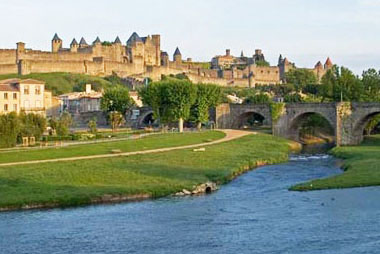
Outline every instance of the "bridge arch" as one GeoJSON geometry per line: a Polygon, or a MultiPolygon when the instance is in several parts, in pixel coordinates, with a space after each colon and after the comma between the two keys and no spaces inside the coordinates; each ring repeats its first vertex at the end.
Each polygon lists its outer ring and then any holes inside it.
{"type": "Polygon", "coordinates": [[[313,128],[318,128],[322,135],[325,135],[325,139],[332,137],[332,141],[336,142],[336,121],[330,115],[325,112],[311,111],[301,112],[295,113],[293,117],[289,119],[288,125],[285,127],[288,128],[287,134],[288,133],[287,137],[294,140],[299,141],[302,135],[307,134],[315,135],[307,129],[307,124],[312,124],[313,128]],[[316,116],[314,119],[311,117],[316,116]]]}
{"type": "Polygon", "coordinates": [[[351,135],[354,140],[354,143],[359,144],[363,141],[364,135],[364,130],[368,123],[376,116],[380,114],[380,108],[376,108],[378,109],[374,109],[358,118],[358,119],[354,124],[352,132],[352,135],[351,135]]]}
{"type": "Polygon", "coordinates": [[[253,110],[249,110],[245,112],[240,114],[237,118],[234,124],[234,128],[240,128],[238,129],[244,128],[247,126],[252,127],[257,126],[261,126],[266,125],[267,121],[267,120],[263,114],[259,112],[253,110]]]}
{"type": "Polygon", "coordinates": [[[153,112],[154,111],[150,110],[146,112],[139,117],[138,127],[139,126],[148,126],[149,124],[153,124],[154,122],[153,116],[153,112]]]}

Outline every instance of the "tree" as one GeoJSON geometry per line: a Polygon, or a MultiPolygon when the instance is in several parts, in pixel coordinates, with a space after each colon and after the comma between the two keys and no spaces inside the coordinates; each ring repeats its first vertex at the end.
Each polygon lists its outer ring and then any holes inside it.
{"type": "Polygon", "coordinates": [[[101,100],[101,106],[102,110],[108,113],[111,112],[115,111],[119,112],[123,115],[125,115],[128,110],[134,105],[134,103],[129,94],[129,90],[126,88],[121,86],[117,86],[117,87],[108,88],[103,95],[102,99],[101,100]]]}
{"type": "Polygon", "coordinates": [[[256,63],[255,64],[258,66],[266,67],[270,66],[270,63],[268,61],[264,60],[258,60],[254,62],[256,63]]]}
{"type": "Polygon", "coordinates": [[[31,136],[35,137],[36,140],[39,140],[46,129],[46,118],[38,114],[34,114],[32,113],[26,114],[25,112],[21,112],[19,116],[20,122],[20,135],[29,137],[31,136]]]}
{"type": "Polygon", "coordinates": [[[16,145],[17,141],[17,137],[19,133],[20,127],[19,119],[16,113],[12,112],[12,113],[0,115],[0,147],[5,148],[12,147],[16,145]]]}
{"type": "Polygon", "coordinates": [[[380,73],[378,72],[374,69],[367,69],[369,70],[363,72],[362,77],[363,88],[365,92],[364,99],[367,101],[375,101],[379,102],[380,100],[380,73]]]}
{"type": "Polygon", "coordinates": [[[342,100],[345,101],[354,101],[358,102],[363,100],[363,96],[364,90],[362,81],[356,76],[348,68],[335,66],[331,69],[325,74],[322,78],[321,86],[319,90],[319,94],[322,98],[322,103],[326,100],[333,101],[337,102],[342,100]]]}
{"type": "Polygon", "coordinates": [[[184,80],[176,80],[167,79],[150,84],[149,86],[140,90],[139,94],[145,104],[153,108],[155,119],[159,118],[161,122],[167,123],[175,121],[178,121],[179,132],[183,132],[183,122],[189,118],[190,114],[190,109],[196,98],[196,87],[191,82],[184,80]]]}
{"type": "Polygon", "coordinates": [[[284,102],[289,103],[297,103],[302,102],[302,98],[298,93],[294,93],[292,94],[288,94],[284,96],[284,102]]]}
{"type": "Polygon", "coordinates": [[[297,92],[301,91],[305,86],[309,84],[313,84],[317,83],[317,78],[315,74],[311,71],[306,69],[300,69],[296,68],[291,70],[285,74],[286,82],[294,85],[296,89],[297,92]]]}
{"type": "Polygon", "coordinates": [[[371,135],[372,131],[376,128],[375,127],[379,125],[380,121],[380,114],[378,114],[376,115],[370,119],[370,120],[365,127],[365,130],[367,135],[371,135]]]}
{"type": "Polygon", "coordinates": [[[124,120],[123,116],[120,112],[114,111],[109,113],[109,117],[111,125],[112,130],[113,132],[117,130],[117,128],[121,126],[124,122],[124,120]]]}
{"type": "Polygon", "coordinates": [[[197,91],[196,98],[194,103],[191,107],[191,120],[197,124],[197,129],[200,130],[201,128],[201,124],[209,120],[209,111],[211,107],[215,107],[219,104],[222,99],[222,91],[220,87],[216,85],[210,84],[197,84],[197,91]]]}
{"type": "Polygon", "coordinates": [[[271,100],[269,96],[268,95],[263,93],[258,93],[260,94],[251,95],[247,97],[244,101],[244,104],[267,104],[271,102],[271,100]]]}
{"type": "Polygon", "coordinates": [[[64,136],[68,135],[70,126],[71,126],[73,122],[72,119],[71,115],[67,112],[63,112],[59,120],[58,121],[56,129],[56,132],[58,136],[64,136]]]}
{"type": "Polygon", "coordinates": [[[89,130],[90,133],[95,134],[97,133],[97,122],[96,118],[94,118],[88,122],[88,126],[89,130]]]}

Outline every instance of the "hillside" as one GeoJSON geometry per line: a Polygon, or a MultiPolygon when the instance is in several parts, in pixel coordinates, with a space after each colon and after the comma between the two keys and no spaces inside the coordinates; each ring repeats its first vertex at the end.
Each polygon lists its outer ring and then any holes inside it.
{"type": "Polygon", "coordinates": [[[112,76],[106,77],[104,78],[95,76],[91,76],[82,74],[62,73],[33,73],[26,75],[10,74],[0,75],[0,80],[12,78],[18,78],[23,79],[30,78],[40,80],[46,82],[46,89],[53,92],[53,95],[59,95],[70,92],[75,91],[83,91],[86,84],[92,84],[94,90],[100,90],[101,88],[105,88],[114,84],[120,83],[119,78],[112,76]]]}

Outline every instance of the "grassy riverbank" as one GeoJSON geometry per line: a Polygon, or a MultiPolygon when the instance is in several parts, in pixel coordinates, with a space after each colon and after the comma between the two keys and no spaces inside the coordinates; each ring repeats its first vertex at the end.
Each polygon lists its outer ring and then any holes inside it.
{"type": "Polygon", "coordinates": [[[134,156],[52,163],[6,167],[0,167],[0,208],[7,208],[16,209],[40,206],[44,207],[55,206],[73,206],[119,199],[123,201],[123,197],[149,197],[156,198],[175,193],[185,188],[191,190],[193,186],[209,181],[224,183],[238,175],[257,165],[285,162],[287,160],[290,147],[290,141],[263,134],[250,135],[228,142],[207,146],[205,152],[194,152],[190,149],[134,156]]]}
{"type": "Polygon", "coordinates": [[[380,185],[380,135],[368,138],[359,146],[336,147],[331,152],[331,154],[344,160],[343,169],[345,170],[343,174],[324,179],[318,179],[291,187],[290,189],[300,191],[315,190],[339,188],[366,187],[364,186],[376,186],[380,185]]]}
{"type": "Polygon", "coordinates": [[[65,147],[33,149],[33,150],[20,150],[0,152],[0,163],[17,162],[39,160],[63,158],[94,155],[111,153],[111,150],[119,149],[122,152],[130,152],[154,149],[177,146],[196,144],[223,138],[226,135],[222,132],[216,131],[204,131],[206,132],[183,133],[154,134],[149,136],[143,137],[141,139],[118,141],[105,142],[93,144],[78,145],[65,147]]]}

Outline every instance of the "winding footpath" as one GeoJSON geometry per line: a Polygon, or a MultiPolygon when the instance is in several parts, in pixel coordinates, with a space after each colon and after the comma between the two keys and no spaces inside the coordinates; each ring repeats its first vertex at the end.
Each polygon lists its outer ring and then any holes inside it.
{"type": "Polygon", "coordinates": [[[155,153],[172,151],[177,150],[193,148],[197,148],[205,146],[208,146],[225,142],[240,138],[247,135],[251,134],[255,134],[255,132],[252,132],[240,130],[224,129],[226,130],[222,130],[226,135],[224,138],[209,142],[205,143],[201,143],[181,146],[164,148],[139,151],[121,153],[113,154],[105,154],[85,156],[72,157],[52,159],[27,161],[19,162],[4,163],[0,163],[0,167],[21,165],[25,165],[45,163],[56,162],[76,161],[81,160],[95,159],[104,158],[109,158],[127,156],[155,153]]]}

